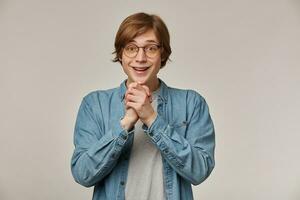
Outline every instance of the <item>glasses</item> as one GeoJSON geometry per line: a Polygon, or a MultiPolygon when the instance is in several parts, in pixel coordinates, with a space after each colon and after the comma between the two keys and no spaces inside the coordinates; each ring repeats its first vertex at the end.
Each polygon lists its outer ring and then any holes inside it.
{"type": "Polygon", "coordinates": [[[138,47],[137,45],[133,44],[129,44],[124,47],[124,51],[125,55],[131,58],[137,57],[136,56],[140,48],[142,48],[144,52],[148,58],[153,58],[157,56],[159,54],[160,50],[160,45],[154,44],[149,44],[143,47],[138,47]]]}

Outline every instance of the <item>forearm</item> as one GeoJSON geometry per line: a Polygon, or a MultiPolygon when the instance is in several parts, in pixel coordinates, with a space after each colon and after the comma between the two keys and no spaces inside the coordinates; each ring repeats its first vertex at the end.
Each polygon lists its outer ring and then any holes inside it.
{"type": "Polygon", "coordinates": [[[214,144],[214,131],[213,127],[207,130],[206,131],[204,136],[203,133],[192,132],[193,136],[191,137],[197,137],[198,134],[199,139],[194,142],[185,138],[181,134],[177,133],[175,129],[168,125],[162,117],[158,115],[150,128],[146,130],[147,133],[152,140],[156,145],[161,152],[162,155],[177,173],[190,182],[195,185],[200,183],[206,179],[214,167],[214,158],[213,154],[214,144]]]}
{"type": "Polygon", "coordinates": [[[111,130],[106,133],[99,139],[95,139],[94,142],[88,142],[84,135],[79,132],[75,133],[77,142],[78,140],[82,143],[75,144],[75,148],[74,153],[72,157],[71,166],[73,176],[76,181],[80,184],[84,186],[89,187],[100,181],[113,169],[119,158],[122,152],[128,145],[131,139],[127,131],[123,129],[119,124],[116,129],[111,130]],[[86,141],[85,144],[81,141],[86,141]]]}

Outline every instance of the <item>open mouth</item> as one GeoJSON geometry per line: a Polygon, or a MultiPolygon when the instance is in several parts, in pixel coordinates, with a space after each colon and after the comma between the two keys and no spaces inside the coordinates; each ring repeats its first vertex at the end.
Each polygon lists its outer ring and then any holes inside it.
{"type": "Polygon", "coordinates": [[[137,72],[143,72],[147,71],[150,67],[131,67],[137,72]]]}

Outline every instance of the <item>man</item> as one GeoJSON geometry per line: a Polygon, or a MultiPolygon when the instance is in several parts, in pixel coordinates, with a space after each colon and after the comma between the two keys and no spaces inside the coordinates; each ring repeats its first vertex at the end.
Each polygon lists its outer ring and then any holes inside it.
{"type": "Polygon", "coordinates": [[[168,87],[157,75],[160,69],[164,67],[171,53],[169,33],[165,23],[157,16],[144,13],[136,13],[126,18],[120,26],[115,39],[115,62],[120,62],[128,78],[121,83],[120,87],[106,90],[92,92],[84,97],[80,106],[75,126],[74,137],[75,148],[71,163],[72,173],[76,182],[87,187],[94,186],[93,200],[161,200],[165,199],[172,200],[188,200],[193,199],[191,184],[197,185],[204,181],[209,175],[214,167],[214,154],[215,140],[213,123],[210,116],[208,107],[203,97],[193,90],[185,90],[168,87]]]}

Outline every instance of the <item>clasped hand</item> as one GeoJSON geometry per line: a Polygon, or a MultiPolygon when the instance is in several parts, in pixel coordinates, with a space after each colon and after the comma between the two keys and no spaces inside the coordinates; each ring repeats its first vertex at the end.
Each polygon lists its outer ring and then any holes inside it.
{"type": "Polygon", "coordinates": [[[127,130],[133,127],[138,120],[139,119],[145,124],[149,127],[155,119],[157,114],[156,113],[153,108],[151,104],[152,100],[152,95],[149,89],[146,85],[142,85],[136,82],[134,82],[129,84],[127,90],[125,94],[125,106],[126,112],[124,117],[121,121],[122,126],[127,130]]]}

